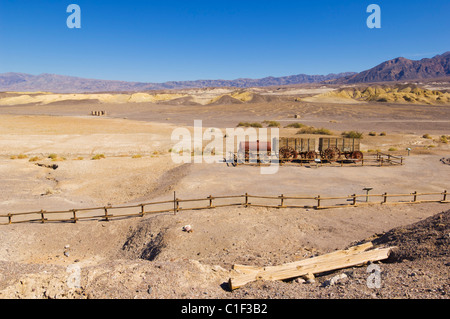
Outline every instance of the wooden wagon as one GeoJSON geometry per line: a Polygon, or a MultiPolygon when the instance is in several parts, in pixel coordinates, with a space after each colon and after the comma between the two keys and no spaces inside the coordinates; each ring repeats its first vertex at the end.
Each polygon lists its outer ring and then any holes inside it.
{"type": "Polygon", "coordinates": [[[363,154],[360,150],[360,139],[356,138],[319,138],[318,150],[321,160],[325,160],[330,162],[333,161],[348,159],[349,160],[363,160],[363,154]]]}
{"type": "Polygon", "coordinates": [[[273,142],[274,150],[278,150],[278,154],[276,154],[281,162],[288,162],[297,159],[312,161],[317,158],[316,147],[316,140],[313,138],[293,138],[282,137],[278,138],[273,138],[273,142]]]}

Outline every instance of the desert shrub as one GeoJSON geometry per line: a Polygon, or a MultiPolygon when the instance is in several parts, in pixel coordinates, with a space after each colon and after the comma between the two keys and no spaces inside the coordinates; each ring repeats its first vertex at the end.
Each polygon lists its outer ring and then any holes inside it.
{"type": "Polygon", "coordinates": [[[56,154],[53,153],[51,154],[46,158],[52,159],[50,160],[54,161],[65,161],[66,159],[65,157],[61,157],[56,154]]]}
{"type": "Polygon", "coordinates": [[[95,155],[90,159],[95,160],[104,159],[105,157],[105,155],[103,154],[97,154],[95,155]]]}
{"type": "Polygon", "coordinates": [[[363,137],[363,133],[355,131],[349,131],[347,132],[343,132],[341,135],[346,138],[358,138],[362,139],[363,137]]]}
{"type": "Polygon", "coordinates": [[[9,158],[12,159],[23,159],[28,158],[28,156],[23,154],[18,154],[20,155],[13,155],[9,158]]]}
{"type": "Polygon", "coordinates": [[[432,137],[428,134],[424,134],[422,137],[426,139],[432,139],[432,137]]]}
{"type": "Polygon", "coordinates": [[[386,136],[387,135],[386,132],[382,132],[378,135],[382,136],[386,136]]]}
{"type": "Polygon", "coordinates": [[[276,121],[266,121],[268,120],[262,122],[267,125],[269,127],[279,127],[282,125],[278,122],[276,121]]]}
{"type": "Polygon", "coordinates": [[[136,159],[134,158],[140,158],[143,156],[139,154],[136,154],[132,156],[132,158],[136,159]]]}
{"type": "Polygon", "coordinates": [[[303,127],[306,125],[299,123],[292,123],[284,127],[289,128],[296,128],[298,129],[303,127]]]}
{"type": "Polygon", "coordinates": [[[83,160],[84,158],[80,156],[79,156],[74,160],[83,160]]]}
{"type": "Polygon", "coordinates": [[[367,134],[370,136],[376,136],[377,135],[376,132],[375,132],[372,131],[367,134]]]}
{"type": "Polygon", "coordinates": [[[397,148],[392,147],[387,150],[392,152],[393,151],[397,151],[397,148]]]}
{"type": "Polygon", "coordinates": [[[327,135],[333,135],[333,134],[330,130],[323,128],[321,128],[317,129],[311,126],[306,126],[302,128],[295,134],[308,134],[327,135]]]}
{"type": "Polygon", "coordinates": [[[318,130],[317,128],[314,134],[325,135],[333,135],[333,134],[330,130],[323,128],[319,128],[318,130]]]}
{"type": "Polygon", "coordinates": [[[247,122],[241,122],[236,126],[239,127],[250,127],[261,128],[263,127],[261,123],[255,122],[251,123],[247,122]]]}
{"type": "Polygon", "coordinates": [[[448,139],[450,138],[444,135],[443,134],[440,138],[440,142],[446,144],[448,144],[448,139]]]}
{"type": "Polygon", "coordinates": [[[34,162],[39,160],[40,158],[37,156],[35,156],[31,158],[30,157],[29,162],[34,162]]]}

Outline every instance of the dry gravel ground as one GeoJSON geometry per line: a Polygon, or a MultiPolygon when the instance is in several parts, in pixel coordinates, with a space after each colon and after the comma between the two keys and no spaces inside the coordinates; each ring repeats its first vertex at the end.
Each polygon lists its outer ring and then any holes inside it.
{"type": "Polygon", "coordinates": [[[74,224],[20,224],[3,227],[0,239],[4,248],[0,255],[2,274],[0,281],[0,297],[7,298],[266,298],[448,298],[449,279],[449,212],[434,215],[449,205],[437,204],[419,204],[396,206],[376,206],[315,211],[292,209],[222,208],[200,211],[186,211],[175,216],[170,214],[151,217],[103,222],[90,221],[74,224]],[[282,282],[254,282],[230,293],[226,282],[233,272],[231,265],[235,263],[254,265],[274,265],[302,259],[347,247],[361,241],[374,239],[377,245],[399,246],[399,250],[391,261],[377,264],[381,269],[381,289],[367,288],[367,267],[352,268],[330,273],[316,278],[315,282],[307,284],[297,280],[282,282]],[[75,265],[80,267],[80,288],[69,288],[68,280],[72,279],[70,269],[75,265]],[[347,275],[334,285],[326,286],[326,282],[337,274],[347,275]],[[190,233],[181,230],[186,223],[192,225],[194,231],[190,233]],[[390,231],[394,227],[401,227],[390,231]]]}
{"type": "MultiPolygon", "coordinates": [[[[417,106],[366,105],[357,109],[348,105],[318,105],[278,101],[279,104],[255,103],[244,109],[240,106],[201,106],[146,104],[104,106],[115,119],[83,117],[93,109],[91,105],[14,106],[2,108],[1,113],[30,114],[36,115],[0,115],[0,213],[42,209],[51,210],[79,208],[93,205],[120,204],[171,198],[174,189],[181,198],[203,197],[208,195],[239,194],[347,195],[360,192],[369,181],[375,192],[439,192],[449,187],[450,167],[438,161],[443,157],[449,157],[449,146],[421,138],[421,134],[450,134],[447,118],[449,108],[417,106]],[[357,129],[387,131],[388,137],[367,137],[363,142],[364,150],[396,146],[400,151],[410,144],[416,147],[403,167],[307,167],[283,166],[276,175],[261,176],[259,168],[247,166],[228,167],[224,164],[173,164],[169,155],[171,131],[180,123],[191,125],[194,119],[202,117],[208,125],[233,127],[240,121],[275,119],[292,121],[292,114],[301,114],[306,124],[323,125],[332,129],[357,129]],[[28,161],[33,155],[41,157],[37,163],[59,165],[55,171],[28,161]],[[52,162],[47,157],[51,152],[67,158],[63,161],[52,162]],[[106,159],[91,160],[91,155],[105,153],[106,159]],[[167,125],[146,122],[142,120],[167,121],[167,125]],[[26,159],[9,158],[22,153],[28,155],[26,159]],[[438,146],[431,149],[423,147],[433,144],[438,146]],[[140,121],[120,119],[126,116],[140,121]],[[142,153],[141,159],[131,157],[142,153]]],[[[362,207],[325,210],[248,208],[240,207],[183,212],[175,216],[169,214],[109,221],[87,221],[76,223],[29,223],[0,226],[0,298],[357,298],[448,298],[449,281],[448,238],[448,214],[434,216],[450,209],[449,204],[424,204],[391,206],[378,204],[362,207]],[[347,269],[317,277],[314,283],[308,284],[293,280],[286,282],[255,282],[233,292],[228,291],[226,282],[232,273],[231,266],[235,263],[254,265],[274,265],[330,252],[370,238],[384,245],[394,244],[400,247],[400,259],[378,264],[381,269],[381,289],[367,288],[367,267],[347,269]],[[74,269],[81,271],[79,288],[70,285],[74,269]],[[325,282],[339,274],[346,274],[336,284],[326,286],[325,282]],[[190,233],[183,232],[182,227],[188,224],[195,230],[190,233]],[[419,255],[411,254],[418,247],[419,255]]]]}

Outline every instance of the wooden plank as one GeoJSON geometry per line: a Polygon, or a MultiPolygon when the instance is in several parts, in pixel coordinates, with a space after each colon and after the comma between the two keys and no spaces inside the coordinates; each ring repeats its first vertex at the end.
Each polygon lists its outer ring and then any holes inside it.
{"type": "Polygon", "coordinates": [[[377,261],[387,259],[391,251],[392,247],[389,248],[377,249],[356,253],[345,253],[340,255],[328,256],[323,256],[308,259],[303,261],[279,266],[267,267],[262,270],[249,272],[229,279],[229,286],[232,291],[250,282],[257,280],[284,280],[298,277],[310,274],[316,274],[324,272],[360,265],[370,261],[377,261]]]}
{"type": "Polygon", "coordinates": [[[290,266],[295,267],[308,264],[322,261],[327,259],[332,258],[343,256],[347,256],[359,253],[367,250],[373,247],[373,242],[368,242],[362,244],[351,247],[346,250],[340,250],[319,256],[285,264],[281,266],[276,266],[260,267],[244,265],[236,264],[232,267],[234,270],[246,272],[253,271],[276,270],[281,268],[279,267],[283,267],[290,266]]]}

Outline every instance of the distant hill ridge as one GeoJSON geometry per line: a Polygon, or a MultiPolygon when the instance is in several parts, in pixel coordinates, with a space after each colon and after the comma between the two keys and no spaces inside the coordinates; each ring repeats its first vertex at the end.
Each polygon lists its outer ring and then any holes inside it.
{"type": "Polygon", "coordinates": [[[261,87],[286,85],[308,83],[317,83],[355,74],[350,72],[336,74],[320,75],[309,75],[303,74],[281,77],[268,77],[260,79],[248,79],[244,78],[233,80],[208,80],[186,81],[173,81],[162,83],[147,83],[105,80],[89,79],[63,75],[47,74],[34,75],[14,72],[0,74],[0,91],[48,91],[56,93],[73,93],[96,92],[129,91],[161,90],[170,89],[182,89],[216,87],[235,87],[240,88],[261,87]]]}
{"type": "Polygon", "coordinates": [[[419,60],[411,60],[401,57],[386,61],[368,70],[362,72],[337,79],[327,81],[327,83],[334,84],[352,84],[359,83],[382,82],[394,81],[413,80],[417,80],[446,77],[450,76],[450,51],[449,51],[431,58],[426,58],[419,60]]]}
{"type": "Polygon", "coordinates": [[[234,87],[239,88],[262,87],[314,83],[337,84],[348,84],[382,82],[410,80],[415,80],[450,77],[450,51],[432,58],[426,58],[419,60],[411,60],[401,57],[386,61],[368,70],[358,73],[351,72],[323,75],[312,75],[302,74],[280,77],[267,77],[259,79],[242,78],[233,80],[207,80],[185,81],[171,81],[163,83],[150,83],[87,79],[78,77],[50,74],[35,75],[20,73],[6,73],[0,74],[0,91],[48,91],[56,93],[82,93],[122,91],[135,91],[202,88],[215,87],[234,87]]]}

